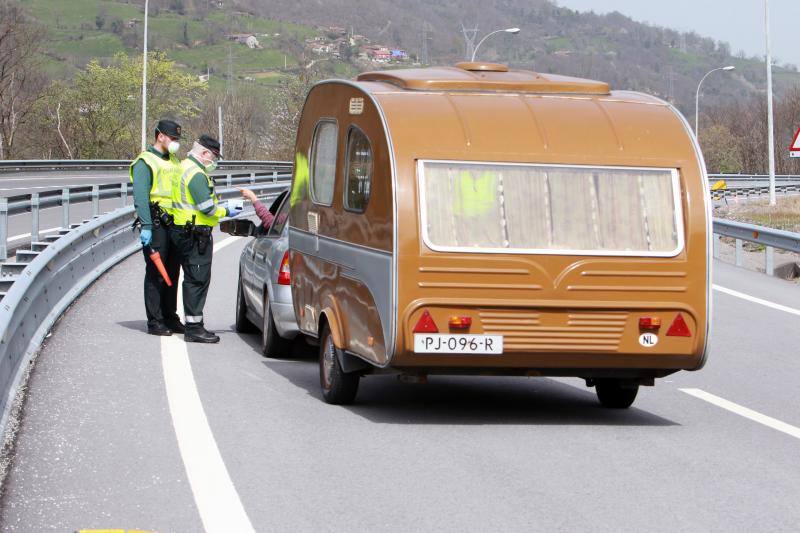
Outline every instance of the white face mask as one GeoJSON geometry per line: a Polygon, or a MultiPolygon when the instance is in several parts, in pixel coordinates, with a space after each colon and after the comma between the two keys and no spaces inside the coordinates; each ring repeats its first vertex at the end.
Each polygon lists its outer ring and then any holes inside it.
{"type": "Polygon", "coordinates": [[[217,161],[213,159],[208,162],[202,158],[198,156],[197,158],[200,163],[204,165],[206,172],[212,172],[218,168],[218,163],[217,161]]]}
{"type": "Polygon", "coordinates": [[[178,142],[173,140],[168,144],[167,149],[170,154],[174,154],[178,152],[180,145],[178,142]]]}

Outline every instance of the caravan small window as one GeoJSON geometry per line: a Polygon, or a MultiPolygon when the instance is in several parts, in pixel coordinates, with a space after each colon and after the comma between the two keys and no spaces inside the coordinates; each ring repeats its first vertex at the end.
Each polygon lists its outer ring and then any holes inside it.
{"type": "Polygon", "coordinates": [[[372,152],[369,140],[360,129],[352,126],[348,135],[347,172],[345,196],[345,208],[352,211],[363,212],[366,208],[370,197],[372,170],[372,152]]]}
{"type": "Polygon", "coordinates": [[[675,169],[633,168],[427,161],[420,161],[419,171],[423,237],[429,248],[440,251],[458,251],[587,255],[616,255],[670,257],[682,251],[684,241],[678,173],[675,169]]]}
{"type": "Polygon", "coordinates": [[[311,188],[312,200],[316,203],[331,206],[333,198],[336,170],[338,126],[335,122],[327,120],[319,123],[316,128],[312,145],[311,188]]]}

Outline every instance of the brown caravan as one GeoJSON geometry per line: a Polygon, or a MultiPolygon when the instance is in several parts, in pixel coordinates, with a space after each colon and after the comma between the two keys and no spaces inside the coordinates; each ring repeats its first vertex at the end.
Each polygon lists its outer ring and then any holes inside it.
{"type": "Polygon", "coordinates": [[[408,380],[421,380],[432,374],[470,374],[579,377],[595,388],[602,405],[628,408],[640,387],[679,370],[698,370],[705,362],[710,313],[710,209],[704,163],[694,138],[681,114],[667,103],[643,94],[610,90],[606,83],[509,69],[497,64],[463,63],[455,67],[397,70],[361,74],[355,82],[333,80],[316,84],[307,96],[298,131],[289,229],[293,299],[300,330],[320,343],[320,379],[326,402],[347,403],[354,399],[360,377],[370,373],[395,371],[408,380]]]}

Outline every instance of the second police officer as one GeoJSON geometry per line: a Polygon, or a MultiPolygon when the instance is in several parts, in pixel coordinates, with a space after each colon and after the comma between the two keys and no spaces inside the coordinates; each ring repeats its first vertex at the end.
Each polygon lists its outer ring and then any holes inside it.
{"type": "Polygon", "coordinates": [[[220,157],[220,143],[209,135],[202,135],[194,144],[186,159],[181,162],[180,178],[173,182],[171,211],[175,221],[170,228],[171,243],[179,250],[183,272],[183,300],[185,315],[185,342],[216,343],[221,339],[215,334],[205,329],[203,311],[210,283],[213,249],[212,230],[223,216],[237,216],[242,210],[241,205],[221,204],[215,194],[213,180],[208,174],[216,169],[217,161],[220,157]]]}

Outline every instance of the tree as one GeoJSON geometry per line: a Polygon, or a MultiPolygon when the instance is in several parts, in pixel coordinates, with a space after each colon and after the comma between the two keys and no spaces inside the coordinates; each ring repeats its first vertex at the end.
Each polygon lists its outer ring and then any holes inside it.
{"type": "Polygon", "coordinates": [[[714,125],[709,128],[702,130],[700,138],[707,166],[711,173],[736,174],[741,173],[744,169],[739,138],[733,135],[729,129],[722,125],[714,125]]]}
{"type": "MultiPolygon", "coordinates": [[[[107,67],[94,60],[76,78],[73,86],[56,88],[48,94],[47,102],[41,106],[40,120],[47,124],[46,130],[51,132],[50,146],[64,147],[64,155],[79,158],[131,158],[139,150],[140,138],[141,86],[142,68],[141,57],[133,58],[120,54],[107,67]]],[[[179,72],[173,63],[162,52],[154,52],[148,58],[148,117],[151,125],[164,116],[180,121],[190,119],[199,113],[198,103],[205,97],[206,86],[193,76],[179,72]]],[[[148,139],[152,139],[152,132],[148,131],[148,139]]]]}
{"type": "Polygon", "coordinates": [[[13,158],[18,131],[30,120],[34,108],[42,93],[46,80],[37,67],[37,56],[44,33],[43,29],[37,26],[27,19],[19,6],[15,3],[0,0],[0,159],[13,158]]]}
{"type": "Polygon", "coordinates": [[[299,76],[285,79],[271,96],[269,104],[271,112],[268,131],[264,137],[263,147],[267,152],[269,158],[279,160],[294,160],[294,153],[296,134],[300,116],[307,94],[316,81],[322,78],[321,71],[306,69],[299,76]]]}

